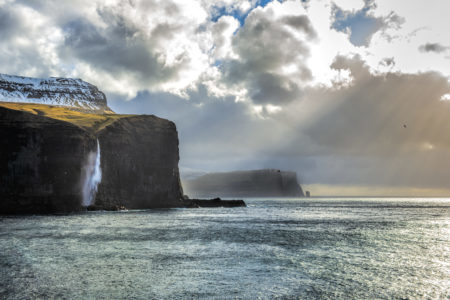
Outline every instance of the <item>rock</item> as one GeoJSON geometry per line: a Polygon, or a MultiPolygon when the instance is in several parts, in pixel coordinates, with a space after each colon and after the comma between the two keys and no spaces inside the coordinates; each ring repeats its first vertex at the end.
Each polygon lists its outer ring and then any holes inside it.
{"type": "Polygon", "coordinates": [[[177,129],[173,122],[153,116],[143,115],[139,116],[130,116],[119,119],[97,133],[101,147],[101,158],[102,180],[99,185],[95,204],[101,206],[123,206],[129,209],[135,209],[167,207],[178,207],[182,206],[181,200],[183,196],[181,188],[178,167],[179,158],[177,129]]]}
{"type": "Polygon", "coordinates": [[[188,199],[184,200],[184,206],[188,208],[210,207],[246,207],[245,201],[241,200],[223,200],[219,198],[215,198],[213,199],[208,199],[210,200],[202,199],[188,199]]]}
{"type": "Polygon", "coordinates": [[[110,206],[103,206],[97,205],[93,204],[95,205],[90,205],[86,207],[86,210],[89,211],[123,211],[128,209],[123,206],[112,205],[110,206]]]}
{"type": "Polygon", "coordinates": [[[82,176],[82,169],[88,153],[95,147],[95,138],[89,133],[72,124],[20,111],[12,110],[0,107],[0,136],[2,143],[0,150],[0,214],[33,213],[47,213],[77,211],[81,209],[80,201],[81,197],[80,181],[82,176]]]}
{"type": "Polygon", "coordinates": [[[297,181],[297,176],[295,172],[283,171],[272,169],[266,169],[262,170],[240,171],[218,173],[209,173],[195,179],[187,180],[183,180],[184,192],[193,197],[209,197],[213,196],[226,197],[303,197],[304,195],[301,187],[297,181]]]}
{"type": "Polygon", "coordinates": [[[177,130],[173,122],[153,116],[145,115],[136,116],[128,115],[96,115],[77,112],[68,109],[36,104],[4,105],[0,101],[0,136],[2,143],[0,150],[0,214],[10,214],[61,213],[84,210],[82,203],[83,194],[82,189],[86,176],[86,165],[93,153],[97,153],[97,139],[99,142],[102,177],[94,201],[87,210],[107,210],[184,207],[178,167],[179,155],[177,130]]]}
{"type": "Polygon", "coordinates": [[[104,113],[113,113],[107,105],[107,101],[105,95],[95,86],[80,79],[62,78],[34,78],[8,75],[4,74],[0,74],[0,101],[7,102],[36,103],[41,104],[65,106],[85,112],[104,113]]]}
{"type": "MultiPolygon", "coordinates": [[[[179,156],[177,131],[174,123],[154,116],[125,116],[115,115],[104,127],[94,132],[74,125],[70,123],[31,113],[0,107],[0,136],[2,140],[0,151],[0,214],[69,212],[82,210],[82,187],[85,176],[83,171],[90,153],[97,151],[97,139],[99,139],[102,177],[93,205],[90,209],[115,210],[125,207],[131,209],[182,207],[183,192],[181,187],[178,169],[179,156]]],[[[47,109],[42,105],[41,110],[47,109]]]]}

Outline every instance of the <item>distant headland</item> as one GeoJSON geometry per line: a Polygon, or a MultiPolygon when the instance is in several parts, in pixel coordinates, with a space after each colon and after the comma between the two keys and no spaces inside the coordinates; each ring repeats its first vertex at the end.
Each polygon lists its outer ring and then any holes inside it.
{"type": "Polygon", "coordinates": [[[290,171],[284,171],[276,169],[264,169],[260,170],[253,170],[213,173],[209,173],[193,178],[182,180],[185,193],[197,197],[210,197],[214,196],[225,197],[304,197],[304,193],[297,179],[297,173],[290,171]]]}

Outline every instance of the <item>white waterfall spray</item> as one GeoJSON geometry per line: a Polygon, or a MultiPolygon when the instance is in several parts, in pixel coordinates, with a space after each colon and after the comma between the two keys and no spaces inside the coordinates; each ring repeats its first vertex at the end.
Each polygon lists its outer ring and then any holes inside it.
{"type": "Polygon", "coordinates": [[[83,206],[88,206],[93,204],[97,190],[98,185],[101,181],[102,176],[100,162],[101,155],[100,152],[100,144],[97,138],[97,149],[96,153],[93,152],[89,153],[87,163],[84,168],[85,174],[82,193],[83,201],[83,206]]]}

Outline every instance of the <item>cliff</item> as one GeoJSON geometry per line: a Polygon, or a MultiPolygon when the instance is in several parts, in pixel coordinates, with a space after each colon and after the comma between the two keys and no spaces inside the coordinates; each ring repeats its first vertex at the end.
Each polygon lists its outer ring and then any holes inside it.
{"type": "Polygon", "coordinates": [[[56,105],[68,107],[85,112],[106,113],[113,113],[107,105],[107,101],[105,95],[95,86],[80,79],[62,78],[50,77],[52,78],[34,78],[8,75],[4,74],[0,74],[0,101],[7,102],[14,102],[56,105]]]}
{"type": "Polygon", "coordinates": [[[80,210],[81,190],[79,186],[82,175],[82,170],[86,155],[94,146],[95,139],[88,133],[73,124],[41,116],[0,107],[0,135],[2,145],[0,149],[0,214],[62,212],[80,210]]]}
{"type": "Polygon", "coordinates": [[[179,156],[177,131],[174,123],[151,115],[134,116],[130,115],[84,113],[63,107],[38,104],[0,102],[0,136],[3,144],[0,150],[0,214],[69,212],[83,209],[83,200],[86,196],[87,177],[91,176],[92,163],[96,153],[100,159],[101,179],[97,193],[90,191],[94,196],[91,203],[98,209],[113,209],[123,206],[127,208],[182,207],[182,191],[179,178],[178,167],[179,156]]]}
{"type": "Polygon", "coordinates": [[[194,179],[187,180],[183,180],[183,187],[186,194],[193,197],[208,197],[212,196],[225,197],[303,197],[304,195],[301,187],[297,181],[297,176],[295,172],[282,171],[271,169],[265,169],[263,170],[239,171],[219,173],[209,173],[194,179]]]}
{"type": "Polygon", "coordinates": [[[178,166],[179,159],[177,130],[174,123],[154,116],[130,116],[119,119],[98,132],[98,137],[102,150],[101,154],[102,180],[98,187],[96,205],[103,207],[112,207],[117,205],[132,209],[143,208],[170,207],[181,207],[182,194],[178,166]]]}

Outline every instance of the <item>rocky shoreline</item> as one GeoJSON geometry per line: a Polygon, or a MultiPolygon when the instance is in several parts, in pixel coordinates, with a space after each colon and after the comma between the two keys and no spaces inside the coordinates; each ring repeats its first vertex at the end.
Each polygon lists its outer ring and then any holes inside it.
{"type": "Polygon", "coordinates": [[[223,200],[220,198],[216,198],[212,199],[190,199],[184,200],[184,205],[189,208],[194,208],[213,207],[247,207],[246,203],[242,200],[223,200]]]}
{"type": "MultiPolygon", "coordinates": [[[[223,200],[219,198],[215,198],[213,199],[186,199],[182,201],[181,208],[210,208],[223,207],[227,208],[238,207],[247,207],[246,203],[242,200],[223,200]]],[[[88,211],[114,211],[129,210],[125,206],[121,206],[115,205],[107,206],[91,205],[85,208],[88,211]]],[[[165,206],[160,208],[166,208],[165,206]]]]}

